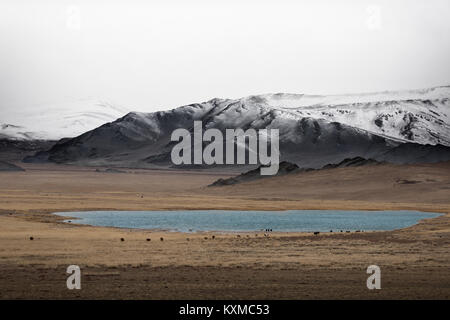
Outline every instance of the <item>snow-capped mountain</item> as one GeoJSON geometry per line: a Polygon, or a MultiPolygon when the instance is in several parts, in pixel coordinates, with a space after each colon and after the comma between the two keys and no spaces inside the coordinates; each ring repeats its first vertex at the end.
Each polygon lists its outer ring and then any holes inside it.
{"type": "Polygon", "coordinates": [[[97,128],[105,123],[113,121],[127,113],[124,108],[105,102],[90,100],[81,100],[74,102],[47,106],[35,106],[19,111],[4,111],[0,119],[0,138],[20,140],[58,140],[64,138],[72,138],[90,130],[97,128]]]}
{"type": "Polygon", "coordinates": [[[257,96],[248,98],[258,100],[262,103],[284,110],[289,109],[298,116],[337,122],[359,128],[383,136],[423,144],[441,144],[450,146],[450,86],[419,90],[415,90],[399,92],[387,92],[370,94],[323,96],[300,95],[294,94],[277,94],[257,96]]]}
{"type": "Polygon", "coordinates": [[[92,165],[112,165],[146,167],[157,165],[170,166],[170,151],[174,143],[170,141],[171,132],[179,127],[192,130],[193,120],[202,120],[204,129],[217,128],[221,130],[237,128],[249,129],[278,128],[280,133],[280,143],[281,159],[296,163],[303,167],[317,168],[330,163],[336,163],[346,158],[361,157],[401,163],[418,162],[432,162],[450,160],[449,102],[450,92],[449,86],[431,89],[401,92],[339,96],[315,96],[284,94],[275,94],[252,96],[239,99],[213,99],[207,102],[188,105],[171,110],[152,113],[130,113],[112,123],[108,123],[72,139],[62,141],[47,152],[41,153],[26,161],[47,161],[77,163],[92,165]]]}

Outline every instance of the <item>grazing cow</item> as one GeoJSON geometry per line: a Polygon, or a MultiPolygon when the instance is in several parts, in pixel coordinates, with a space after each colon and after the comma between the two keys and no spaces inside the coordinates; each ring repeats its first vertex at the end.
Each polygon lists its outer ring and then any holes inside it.
{"type": "Polygon", "coordinates": [[[162,238],[161,236],[160,241],[164,241],[163,236],[162,238]]]}
{"type": "Polygon", "coordinates": [[[314,235],[317,235],[321,232],[314,232],[314,235]]]}
{"type": "Polygon", "coordinates": [[[33,240],[34,240],[34,238],[32,236],[28,239],[33,240]]]}
{"type": "Polygon", "coordinates": [[[120,242],[121,240],[122,242],[126,240],[124,238],[120,238],[120,242]]]}
{"type": "Polygon", "coordinates": [[[149,238],[147,238],[146,241],[151,241],[151,239],[149,238]]]}

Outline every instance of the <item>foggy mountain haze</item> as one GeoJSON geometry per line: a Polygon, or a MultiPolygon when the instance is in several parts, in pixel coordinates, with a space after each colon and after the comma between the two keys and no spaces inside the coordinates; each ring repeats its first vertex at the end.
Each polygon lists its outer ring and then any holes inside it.
{"type": "Polygon", "coordinates": [[[450,39],[446,36],[450,28],[450,4],[447,0],[371,1],[344,1],[337,3],[331,0],[309,1],[217,1],[195,0],[187,2],[178,0],[164,1],[55,1],[5,0],[0,3],[0,106],[2,113],[32,110],[61,105],[72,105],[79,100],[105,101],[134,111],[152,112],[171,109],[181,105],[218,98],[237,98],[257,94],[284,92],[316,94],[339,94],[425,88],[450,84],[450,39]]]}

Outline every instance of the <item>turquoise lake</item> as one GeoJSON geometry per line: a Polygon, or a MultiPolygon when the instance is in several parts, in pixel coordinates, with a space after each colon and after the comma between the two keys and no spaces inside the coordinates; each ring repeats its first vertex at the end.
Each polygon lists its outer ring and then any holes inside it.
{"type": "Polygon", "coordinates": [[[271,229],[275,232],[310,232],[317,231],[324,232],[345,230],[354,231],[359,230],[370,231],[393,230],[407,227],[415,224],[421,219],[437,217],[441,214],[416,211],[353,211],[331,210],[301,210],[279,211],[233,211],[211,210],[191,210],[187,211],[102,211],[54,213],[61,216],[77,218],[73,223],[85,224],[95,226],[101,226],[143,229],[157,229],[186,232],[207,231],[241,232],[248,231],[256,231],[271,229]]]}

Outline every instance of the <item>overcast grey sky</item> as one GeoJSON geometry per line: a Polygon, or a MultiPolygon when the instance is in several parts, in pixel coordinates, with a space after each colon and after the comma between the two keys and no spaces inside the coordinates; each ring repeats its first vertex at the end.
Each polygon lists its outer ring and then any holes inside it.
{"type": "Polygon", "coordinates": [[[126,106],[132,109],[154,111],[207,100],[214,97],[235,98],[253,94],[279,92],[326,94],[421,88],[450,84],[450,0],[405,0],[367,1],[363,0],[267,1],[255,0],[127,1],[1,0],[0,5],[0,108],[4,110],[90,98],[104,100],[126,106]]]}

